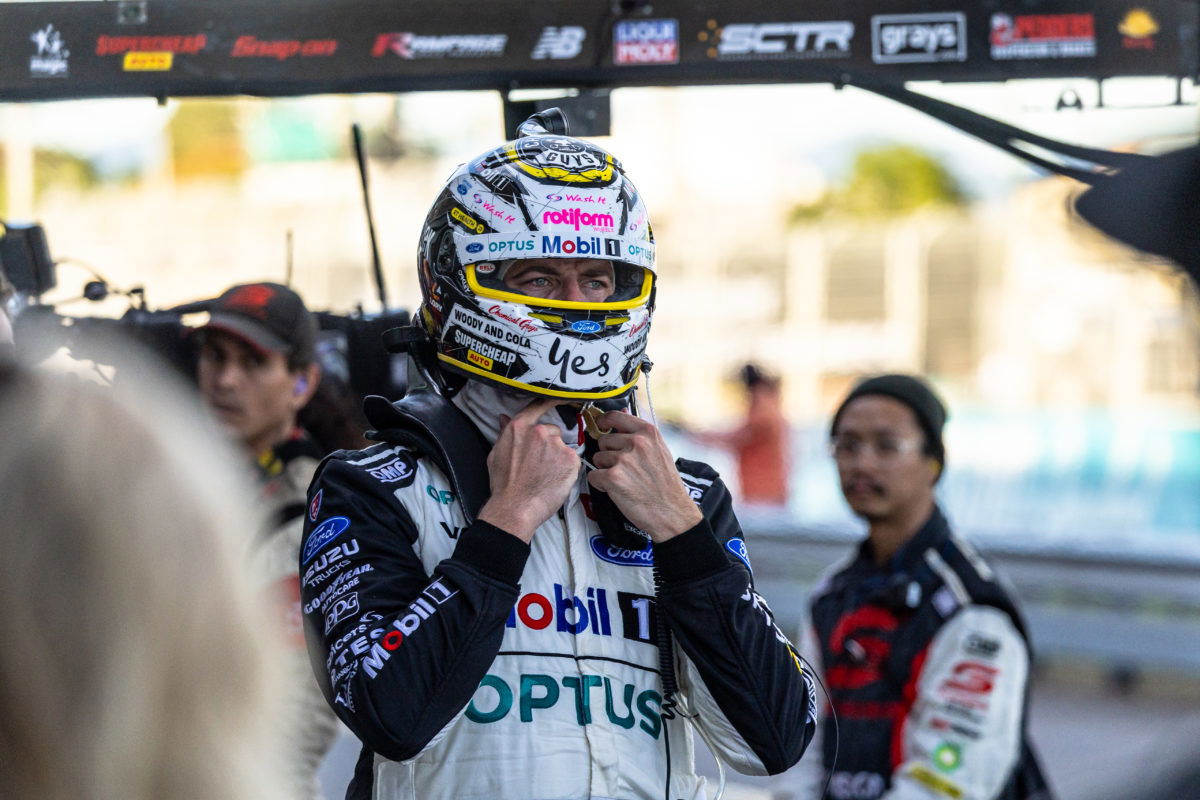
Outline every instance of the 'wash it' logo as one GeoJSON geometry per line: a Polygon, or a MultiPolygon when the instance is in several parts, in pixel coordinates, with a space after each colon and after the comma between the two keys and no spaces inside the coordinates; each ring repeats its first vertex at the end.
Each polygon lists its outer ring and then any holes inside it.
{"type": "Polygon", "coordinates": [[[611,214],[601,213],[591,213],[578,208],[569,208],[557,211],[546,211],[543,215],[543,223],[569,226],[578,231],[585,227],[603,231],[612,231],[614,227],[614,219],[611,214]]]}

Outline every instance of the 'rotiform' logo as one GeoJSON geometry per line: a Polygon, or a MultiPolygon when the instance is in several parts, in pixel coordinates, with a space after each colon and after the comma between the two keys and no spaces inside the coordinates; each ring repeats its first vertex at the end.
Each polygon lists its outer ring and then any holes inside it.
{"type": "Polygon", "coordinates": [[[449,589],[440,579],[436,579],[422,591],[421,595],[408,606],[408,613],[402,615],[391,623],[392,630],[388,630],[373,644],[369,653],[363,658],[362,665],[368,677],[374,678],[390,658],[392,652],[399,648],[405,638],[416,632],[425,620],[429,619],[437,611],[439,606],[447,602],[457,595],[458,591],[449,589]]]}
{"type": "Polygon", "coordinates": [[[874,63],[931,63],[943,61],[965,61],[967,57],[966,48],[966,27],[965,14],[958,12],[945,13],[878,15],[872,16],[872,59],[874,63]]]}
{"type": "Polygon", "coordinates": [[[613,231],[615,223],[612,214],[600,213],[591,213],[578,208],[570,208],[557,211],[547,211],[543,213],[543,224],[550,224],[564,225],[572,227],[578,232],[583,226],[604,231],[613,231]]]}

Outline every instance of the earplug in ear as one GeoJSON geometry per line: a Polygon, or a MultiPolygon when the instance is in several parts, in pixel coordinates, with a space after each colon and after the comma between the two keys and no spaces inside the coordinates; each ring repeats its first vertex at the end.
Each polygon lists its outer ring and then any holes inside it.
{"type": "Polygon", "coordinates": [[[295,386],[294,395],[297,396],[302,395],[308,388],[308,381],[303,375],[297,379],[295,386]]]}

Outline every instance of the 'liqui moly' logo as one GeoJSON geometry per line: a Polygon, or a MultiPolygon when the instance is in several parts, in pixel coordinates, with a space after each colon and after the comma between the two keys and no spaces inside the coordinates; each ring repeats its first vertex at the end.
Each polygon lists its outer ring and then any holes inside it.
{"type": "Polygon", "coordinates": [[[614,219],[611,214],[603,213],[591,213],[578,208],[569,208],[556,211],[547,211],[543,213],[543,223],[569,226],[578,231],[584,227],[604,231],[610,231],[614,229],[614,219]]]}

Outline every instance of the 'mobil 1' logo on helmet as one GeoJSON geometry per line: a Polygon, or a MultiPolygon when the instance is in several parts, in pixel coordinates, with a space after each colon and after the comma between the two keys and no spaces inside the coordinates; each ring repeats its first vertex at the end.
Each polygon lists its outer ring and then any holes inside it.
{"type": "Polygon", "coordinates": [[[617,174],[612,156],[585,142],[567,137],[554,136],[523,137],[511,145],[506,155],[515,166],[536,179],[567,184],[585,184],[607,185],[613,182],[617,174]]]}

